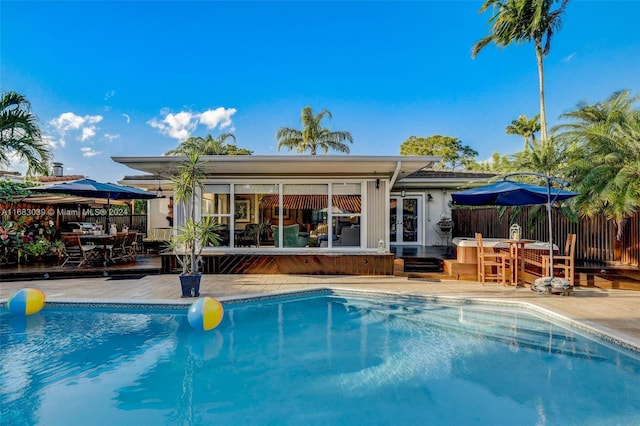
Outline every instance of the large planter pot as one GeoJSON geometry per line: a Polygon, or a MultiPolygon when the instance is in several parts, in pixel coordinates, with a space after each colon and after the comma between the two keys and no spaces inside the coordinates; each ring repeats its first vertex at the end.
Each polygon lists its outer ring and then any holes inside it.
{"type": "Polygon", "coordinates": [[[181,284],[183,298],[190,297],[199,297],[199,291],[202,274],[200,273],[195,275],[181,275],[179,276],[181,284]]]}

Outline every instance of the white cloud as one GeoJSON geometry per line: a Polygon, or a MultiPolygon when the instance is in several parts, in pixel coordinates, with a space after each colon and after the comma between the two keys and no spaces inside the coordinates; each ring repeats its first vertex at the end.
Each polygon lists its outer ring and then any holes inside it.
{"type": "Polygon", "coordinates": [[[231,117],[236,111],[235,107],[227,109],[220,107],[213,110],[208,110],[200,114],[200,122],[205,125],[209,129],[213,129],[217,127],[220,129],[223,129],[230,126],[232,122],[231,117]]]}
{"type": "Polygon", "coordinates": [[[195,113],[184,111],[176,113],[171,113],[168,109],[163,109],[160,114],[165,117],[160,120],[153,118],[146,123],[159,130],[162,134],[181,141],[187,139],[196,129],[199,124],[206,126],[210,130],[217,128],[224,129],[231,126],[232,122],[231,117],[237,110],[233,108],[227,109],[220,107],[214,110],[208,110],[202,113],[195,113]]]}
{"type": "Polygon", "coordinates": [[[147,123],[157,129],[163,134],[175,139],[182,140],[187,139],[195,129],[198,123],[196,116],[189,112],[181,112],[176,114],[168,113],[161,122],[154,118],[147,123]]]}
{"type": "Polygon", "coordinates": [[[125,117],[127,123],[130,123],[131,120],[129,115],[127,114],[123,114],[121,115],[125,117]]]}
{"type": "Polygon", "coordinates": [[[83,157],[92,157],[102,153],[101,151],[96,151],[93,149],[89,147],[82,147],[80,149],[82,153],[83,157]]]}
{"type": "Polygon", "coordinates": [[[113,142],[113,140],[120,138],[120,136],[119,134],[115,134],[105,133],[104,136],[104,138],[108,140],[109,142],[113,142]]]}
{"type": "Polygon", "coordinates": [[[96,133],[96,129],[95,126],[89,126],[91,127],[86,127],[82,129],[82,133],[80,137],[80,140],[84,142],[94,137],[96,133]]]}
{"type": "Polygon", "coordinates": [[[115,95],[115,90],[112,90],[108,92],[105,95],[104,100],[108,100],[115,95]]]}
{"type": "Polygon", "coordinates": [[[85,122],[84,118],[75,114],[71,112],[67,112],[62,114],[58,117],[51,120],[50,122],[57,130],[61,132],[65,132],[69,130],[75,130],[79,129],[81,125],[85,122]]]}
{"type": "Polygon", "coordinates": [[[572,53],[563,59],[565,62],[569,62],[573,60],[573,59],[576,55],[575,51],[574,53],[572,53]]]}
{"type": "Polygon", "coordinates": [[[95,136],[97,128],[95,124],[100,122],[104,118],[100,115],[93,115],[79,116],[72,112],[66,112],[56,118],[52,119],[49,123],[57,134],[58,138],[54,143],[62,147],[66,146],[66,137],[68,133],[79,133],[77,139],[84,142],[95,136]]]}

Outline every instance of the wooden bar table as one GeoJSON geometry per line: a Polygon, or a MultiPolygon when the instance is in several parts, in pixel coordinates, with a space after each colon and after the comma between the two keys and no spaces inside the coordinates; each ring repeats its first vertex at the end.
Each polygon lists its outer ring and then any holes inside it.
{"type": "Polygon", "coordinates": [[[509,239],[500,240],[501,243],[508,244],[512,263],[515,267],[512,266],[512,282],[517,286],[521,285],[524,286],[524,272],[525,268],[524,255],[524,249],[525,245],[534,243],[537,241],[522,239],[517,240],[509,239]]]}

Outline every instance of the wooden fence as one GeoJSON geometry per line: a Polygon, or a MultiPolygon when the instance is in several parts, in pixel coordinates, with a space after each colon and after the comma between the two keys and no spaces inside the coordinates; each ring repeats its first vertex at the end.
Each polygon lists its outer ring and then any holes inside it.
{"type": "MultiPolygon", "coordinates": [[[[638,267],[640,256],[640,213],[627,220],[623,227],[623,236],[619,242],[616,238],[617,230],[614,223],[601,216],[590,218],[581,219],[577,222],[572,222],[556,208],[552,216],[552,229],[554,242],[563,252],[567,234],[572,233],[577,234],[576,251],[575,258],[584,263],[620,264],[638,267]]],[[[510,225],[517,222],[522,228],[522,238],[543,241],[548,241],[548,220],[546,216],[546,211],[544,207],[522,207],[519,214],[516,218],[513,211],[509,211],[500,219],[498,209],[493,207],[470,209],[452,209],[452,218],[454,222],[453,237],[469,237],[480,231],[485,237],[494,238],[508,238],[510,225]]]]}
{"type": "MultiPolygon", "coordinates": [[[[109,220],[111,224],[116,224],[118,229],[122,229],[122,225],[126,225],[131,230],[136,230],[139,232],[146,234],[147,230],[147,214],[133,214],[135,215],[115,216],[111,216],[109,220]]],[[[86,215],[85,220],[99,225],[106,226],[106,216],[100,216],[86,215]]]]}

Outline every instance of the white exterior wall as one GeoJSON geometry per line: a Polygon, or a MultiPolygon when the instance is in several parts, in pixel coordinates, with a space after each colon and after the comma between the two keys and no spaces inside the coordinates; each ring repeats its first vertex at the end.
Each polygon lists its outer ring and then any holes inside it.
{"type": "Polygon", "coordinates": [[[165,218],[170,215],[169,210],[169,204],[170,200],[168,196],[167,198],[163,198],[153,199],[149,200],[147,209],[148,227],[149,229],[158,228],[166,228],[170,227],[169,221],[165,218]]]}

